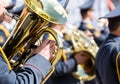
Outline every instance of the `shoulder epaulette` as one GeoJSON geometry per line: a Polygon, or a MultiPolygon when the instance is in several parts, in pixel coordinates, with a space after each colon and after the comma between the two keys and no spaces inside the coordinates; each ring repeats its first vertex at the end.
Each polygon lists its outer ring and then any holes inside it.
{"type": "Polygon", "coordinates": [[[89,29],[94,29],[94,27],[90,24],[86,24],[86,27],[89,29]]]}

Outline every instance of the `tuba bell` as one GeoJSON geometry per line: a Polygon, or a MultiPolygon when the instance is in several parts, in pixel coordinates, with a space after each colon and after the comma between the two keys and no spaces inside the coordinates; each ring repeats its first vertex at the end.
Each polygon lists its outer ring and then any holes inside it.
{"type": "Polygon", "coordinates": [[[89,81],[95,78],[96,77],[95,74],[95,68],[94,70],[95,66],[95,57],[98,50],[98,47],[94,40],[90,38],[86,35],[85,34],[85,33],[79,30],[75,30],[74,32],[73,30],[73,33],[71,37],[71,39],[73,43],[74,51],[72,52],[77,52],[79,51],[81,53],[85,53],[84,55],[89,57],[91,59],[89,60],[84,64],[81,64],[77,65],[77,71],[72,73],[74,74],[73,75],[76,79],[85,81],[89,81]]]}
{"type": "Polygon", "coordinates": [[[8,67],[11,71],[11,69],[16,70],[16,69],[20,64],[24,64],[29,57],[31,56],[32,48],[31,46],[36,44],[37,41],[41,38],[44,33],[49,33],[54,37],[57,42],[58,47],[56,52],[55,55],[51,61],[50,61],[52,66],[51,70],[48,74],[43,80],[42,83],[44,83],[47,79],[53,72],[54,71],[54,67],[57,62],[60,58],[62,53],[62,46],[58,36],[56,32],[50,28],[48,28],[49,23],[63,24],[64,23],[67,21],[67,15],[64,9],[61,5],[61,4],[56,1],[58,0],[25,0],[25,6],[19,19],[15,27],[11,33],[11,34],[5,43],[0,50],[2,55],[5,59],[8,65],[8,67]],[[14,59],[16,55],[20,58],[18,60],[14,62],[13,58],[14,59]]]}

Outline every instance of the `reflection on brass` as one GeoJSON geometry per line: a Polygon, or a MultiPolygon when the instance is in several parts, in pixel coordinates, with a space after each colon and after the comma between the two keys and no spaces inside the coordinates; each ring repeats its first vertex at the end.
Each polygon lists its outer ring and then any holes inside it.
{"type": "Polygon", "coordinates": [[[57,50],[58,50],[54,57],[53,58],[51,62],[52,66],[51,70],[48,74],[44,79],[42,82],[43,84],[46,81],[53,72],[54,71],[54,67],[56,63],[60,58],[62,50],[62,47],[58,38],[59,38],[56,32],[53,30],[49,28],[47,28],[48,24],[51,23],[62,24],[66,22],[67,20],[67,15],[64,9],[57,0],[25,0],[25,2],[26,6],[25,6],[21,15],[17,23],[10,36],[5,43],[2,48],[7,57],[9,62],[15,58],[17,55],[19,59],[17,59],[17,61],[15,63],[11,64],[12,69],[15,70],[16,70],[18,66],[25,63],[27,59],[31,56],[32,50],[31,45],[34,45],[45,32],[47,32],[51,33],[57,42],[58,46],[57,50]]]}

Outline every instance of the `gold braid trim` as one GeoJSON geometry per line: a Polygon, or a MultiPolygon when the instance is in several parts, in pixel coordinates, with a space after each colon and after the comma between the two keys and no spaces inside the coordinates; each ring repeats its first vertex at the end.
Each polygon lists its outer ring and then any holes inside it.
{"type": "Polygon", "coordinates": [[[119,52],[116,57],[116,65],[117,73],[119,82],[120,84],[120,75],[119,68],[118,63],[119,65],[119,60],[120,52],[119,52]]]}
{"type": "Polygon", "coordinates": [[[11,66],[7,58],[7,57],[4,52],[2,48],[0,46],[0,52],[2,55],[2,56],[6,62],[8,66],[8,69],[11,70],[12,70],[11,66]]]}

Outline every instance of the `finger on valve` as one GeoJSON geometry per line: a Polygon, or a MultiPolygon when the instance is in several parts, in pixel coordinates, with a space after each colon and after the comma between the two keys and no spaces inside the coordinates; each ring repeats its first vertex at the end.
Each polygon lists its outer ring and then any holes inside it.
{"type": "Polygon", "coordinates": [[[47,39],[46,39],[39,45],[41,46],[39,46],[35,49],[33,50],[33,54],[39,54],[46,58],[47,60],[51,60],[52,56],[52,54],[55,50],[55,43],[54,42],[47,39]]]}

